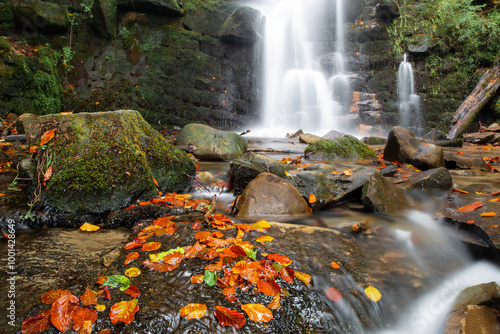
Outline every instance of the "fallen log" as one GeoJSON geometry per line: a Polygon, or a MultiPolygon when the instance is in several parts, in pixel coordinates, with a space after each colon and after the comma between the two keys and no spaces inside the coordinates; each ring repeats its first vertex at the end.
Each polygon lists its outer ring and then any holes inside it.
{"type": "Polygon", "coordinates": [[[474,119],[477,114],[482,108],[495,94],[500,84],[500,67],[496,66],[486,70],[473,91],[455,112],[452,122],[452,126],[450,131],[447,135],[447,139],[453,139],[461,136],[474,119]]]}

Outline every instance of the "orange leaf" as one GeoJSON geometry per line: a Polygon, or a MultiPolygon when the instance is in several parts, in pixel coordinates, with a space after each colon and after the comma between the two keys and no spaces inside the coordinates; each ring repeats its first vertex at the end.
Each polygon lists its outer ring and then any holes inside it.
{"type": "Polygon", "coordinates": [[[478,202],[474,202],[474,203],[464,206],[458,209],[459,212],[469,212],[481,207],[482,207],[482,203],[478,202]]]}
{"type": "Polygon", "coordinates": [[[122,322],[128,325],[134,320],[135,314],[139,309],[138,299],[133,299],[129,301],[122,301],[115,304],[111,307],[110,312],[110,317],[112,324],[116,325],[117,323],[122,322]]]}
{"type": "Polygon", "coordinates": [[[47,304],[52,304],[58,299],[62,296],[68,294],[69,292],[69,290],[63,290],[60,289],[56,290],[51,290],[42,294],[42,303],[47,304]]]}
{"type": "Polygon", "coordinates": [[[468,220],[467,223],[468,224],[472,225],[472,223],[473,225],[475,221],[473,220],[468,220]]]}
{"type": "Polygon", "coordinates": [[[73,323],[73,330],[79,332],[81,332],[84,327],[89,325],[85,324],[86,320],[90,322],[90,327],[97,319],[97,312],[94,310],[89,309],[76,306],[73,310],[71,315],[73,323]]]}
{"type": "Polygon", "coordinates": [[[193,303],[185,306],[181,308],[179,312],[181,316],[187,319],[197,319],[202,317],[206,315],[207,311],[207,306],[204,304],[193,304],[193,303]]]}
{"type": "Polygon", "coordinates": [[[197,275],[193,275],[191,278],[191,283],[194,284],[201,284],[204,280],[204,274],[199,274],[197,275]]]}
{"type": "Polygon", "coordinates": [[[245,270],[249,267],[247,262],[244,260],[242,260],[233,265],[231,269],[232,273],[237,274],[238,274],[245,270]]]}
{"type": "Polygon", "coordinates": [[[124,262],[124,265],[128,265],[129,264],[138,258],[139,258],[139,253],[137,252],[132,252],[128,254],[127,254],[126,258],[124,262]]]}
{"type": "Polygon", "coordinates": [[[124,249],[129,249],[138,248],[143,246],[143,244],[135,241],[127,243],[124,247],[124,249]]]}
{"type": "Polygon", "coordinates": [[[107,276],[99,276],[96,282],[97,284],[101,285],[107,280],[107,276]]]}
{"type": "Polygon", "coordinates": [[[457,151],[456,154],[461,155],[464,153],[461,151],[457,151]]]}
{"type": "Polygon", "coordinates": [[[142,246],[141,251],[153,251],[157,250],[161,247],[161,243],[159,242],[150,242],[143,245],[142,246]]]}
{"type": "Polygon", "coordinates": [[[273,310],[277,309],[281,307],[280,300],[280,294],[276,294],[272,301],[268,304],[268,308],[273,310]]]}
{"type": "Polygon", "coordinates": [[[258,282],[258,288],[259,292],[261,292],[266,295],[272,296],[274,297],[277,293],[281,293],[281,289],[279,285],[272,279],[266,279],[268,280],[258,282]]]}
{"type": "Polygon", "coordinates": [[[310,193],[309,198],[308,200],[309,204],[315,203],[317,199],[316,200],[316,196],[312,193],[310,193]]]}
{"type": "Polygon", "coordinates": [[[40,144],[40,146],[43,145],[47,144],[54,136],[55,134],[55,129],[54,129],[46,131],[41,137],[40,144]]]}
{"type": "Polygon", "coordinates": [[[483,217],[495,217],[497,214],[494,212],[487,212],[479,214],[483,217]]]}
{"type": "Polygon", "coordinates": [[[294,273],[295,277],[302,281],[304,283],[309,287],[309,285],[311,281],[312,277],[308,274],[296,271],[294,273]]]}
{"type": "Polygon", "coordinates": [[[124,293],[133,297],[134,298],[138,297],[140,296],[140,292],[137,286],[135,285],[131,285],[128,289],[124,290],[124,293]]]}
{"type": "Polygon", "coordinates": [[[273,240],[274,238],[275,237],[267,236],[260,236],[262,237],[258,237],[255,241],[263,244],[266,242],[269,242],[273,240]]]}
{"type": "Polygon", "coordinates": [[[155,263],[148,259],[142,262],[143,265],[150,269],[154,271],[163,272],[170,272],[177,268],[179,266],[177,265],[168,265],[164,263],[155,263]]]}
{"type": "Polygon", "coordinates": [[[381,298],[382,296],[378,289],[370,285],[370,286],[365,289],[365,293],[368,297],[370,299],[375,302],[378,302],[381,298]]]}
{"type": "Polygon", "coordinates": [[[45,182],[49,181],[52,176],[54,172],[53,171],[53,167],[51,166],[50,165],[44,174],[43,182],[45,182]]]}
{"type": "Polygon", "coordinates": [[[335,262],[331,262],[331,267],[334,269],[339,269],[340,265],[339,264],[335,262]]]}
{"type": "Polygon", "coordinates": [[[153,177],[152,176],[154,184],[158,187],[159,184],[158,184],[157,180],[153,177]]]}
{"type": "Polygon", "coordinates": [[[456,192],[464,194],[469,194],[469,192],[467,191],[462,190],[458,189],[456,189],[452,188],[451,190],[452,192],[456,192]]]}
{"type": "Polygon", "coordinates": [[[253,321],[258,322],[264,322],[266,323],[273,319],[273,315],[271,310],[264,306],[260,304],[257,304],[252,303],[248,304],[243,304],[241,305],[241,309],[246,312],[247,316],[253,321]]]}
{"type": "Polygon", "coordinates": [[[353,175],[353,171],[349,169],[347,169],[342,173],[345,173],[343,174],[347,176],[351,176],[353,175]]]}
{"type": "Polygon", "coordinates": [[[97,304],[97,293],[87,287],[87,288],[85,291],[79,298],[81,302],[84,306],[94,305],[97,304]]]}
{"type": "Polygon", "coordinates": [[[36,153],[38,148],[36,147],[38,146],[31,146],[29,150],[29,153],[36,153]]]}
{"type": "Polygon", "coordinates": [[[491,202],[500,202],[500,197],[492,199],[488,200],[491,202]]]}
{"type": "Polygon", "coordinates": [[[266,257],[271,260],[274,260],[275,262],[283,264],[288,265],[292,263],[292,260],[286,256],[277,254],[268,254],[266,257]]]}
{"type": "Polygon", "coordinates": [[[212,234],[210,232],[206,231],[200,231],[196,233],[195,236],[196,239],[202,242],[206,242],[207,238],[212,237],[212,234]]]}
{"type": "Polygon", "coordinates": [[[280,275],[282,279],[290,284],[293,284],[294,280],[294,270],[288,267],[283,267],[280,272],[280,275]]]}
{"type": "Polygon", "coordinates": [[[498,228],[498,225],[491,225],[491,228],[494,229],[498,228]]]}
{"type": "Polygon", "coordinates": [[[495,192],[494,192],[490,195],[497,196],[495,195],[500,195],[500,190],[495,192]]]}
{"type": "Polygon", "coordinates": [[[251,225],[254,227],[259,231],[265,231],[270,228],[271,228],[271,226],[268,221],[262,220],[261,220],[251,225]]]}
{"type": "Polygon", "coordinates": [[[325,294],[328,299],[337,303],[341,300],[342,296],[341,292],[335,288],[333,287],[329,287],[325,292],[325,294]]]}
{"type": "Polygon", "coordinates": [[[221,326],[231,326],[239,330],[245,323],[245,319],[244,315],[234,310],[231,310],[221,306],[215,306],[214,316],[219,320],[221,326]]]}
{"type": "Polygon", "coordinates": [[[80,226],[80,230],[84,231],[93,232],[91,231],[96,231],[100,229],[100,227],[92,224],[86,223],[84,223],[84,224],[80,226]]]}
{"type": "Polygon", "coordinates": [[[64,332],[71,327],[72,320],[71,315],[73,310],[79,303],[79,299],[75,296],[68,292],[67,294],[63,295],[56,300],[52,305],[50,312],[50,316],[52,324],[61,332],[64,332]]]}
{"type": "Polygon", "coordinates": [[[207,246],[205,245],[203,245],[198,242],[196,242],[196,244],[192,246],[189,250],[186,251],[185,256],[188,259],[190,259],[198,256],[207,246]]]}
{"type": "Polygon", "coordinates": [[[97,334],[111,334],[111,330],[109,329],[103,329],[97,334]]]}
{"type": "Polygon", "coordinates": [[[240,229],[239,228],[237,234],[236,239],[242,239],[245,235],[245,231],[240,229]]]}
{"type": "Polygon", "coordinates": [[[24,334],[40,333],[45,331],[51,326],[50,315],[50,310],[47,310],[33,317],[26,319],[22,322],[21,333],[24,334]]]}

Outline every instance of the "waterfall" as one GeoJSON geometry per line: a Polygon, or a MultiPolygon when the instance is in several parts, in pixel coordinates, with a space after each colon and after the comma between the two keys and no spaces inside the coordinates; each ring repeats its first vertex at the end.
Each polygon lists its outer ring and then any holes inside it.
{"type": "Polygon", "coordinates": [[[399,105],[400,125],[408,129],[418,136],[423,136],[423,126],[422,117],[420,111],[420,97],[415,92],[415,88],[412,64],[407,61],[407,56],[405,53],[403,60],[400,64],[398,72],[398,99],[399,105]]]}
{"type": "Polygon", "coordinates": [[[263,97],[261,116],[262,120],[260,135],[266,137],[275,137],[301,129],[308,132],[328,131],[339,127],[337,117],[347,112],[352,96],[345,73],[344,54],[344,35],[343,0],[269,0],[255,7],[265,15],[264,49],[263,58],[263,97]],[[335,22],[335,28],[329,26],[330,22],[335,22]],[[333,39],[333,31],[337,35],[333,39]]]}

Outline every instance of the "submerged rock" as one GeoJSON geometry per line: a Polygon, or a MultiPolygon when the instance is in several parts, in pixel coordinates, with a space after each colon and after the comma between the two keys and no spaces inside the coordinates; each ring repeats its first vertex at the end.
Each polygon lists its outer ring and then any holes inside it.
{"type": "Polygon", "coordinates": [[[189,144],[194,144],[197,148],[195,155],[198,159],[205,160],[229,160],[240,157],[245,153],[248,143],[247,139],[235,133],[216,129],[210,127],[202,124],[197,124],[193,123],[187,125],[179,132],[176,143],[177,146],[186,146],[189,144]]]}
{"type": "Polygon", "coordinates": [[[413,134],[408,130],[402,127],[397,126],[392,128],[388,136],[388,140],[384,150],[384,159],[388,161],[398,161],[402,163],[409,163],[420,169],[425,170],[445,166],[445,162],[443,156],[443,150],[442,148],[432,144],[428,144],[415,138],[413,134]]]}
{"type": "Polygon", "coordinates": [[[304,215],[309,213],[309,209],[307,203],[299,192],[293,185],[271,173],[261,173],[253,180],[248,184],[240,198],[237,205],[238,212],[237,217],[285,215],[304,215]]]}
{"type": "Polygon", "coordinates": [[[453,184],[451,175],[449,171],[444,167],[440,167],[423,172],[414,174],[409,181],[401,184],[400,187],[405,190],[412,190],[416,189],[430,191],[446,191],[450,189],[453,184]]]}
{"type": "Polygon", "coordinates": [[[104,113],[85,113],[70,115],[61,114],[38,117],[28,117],[23,121],[30,146],[39,145],[42,134],[49,130],[55,130],[55,136],[44,145],[45,149],[39,148],[35,161],[41,178],[34,182],[34,187],[38,186],[41,192],[38,196],[36,206],[41,207],[47,206],[65,212],[76,214],[100,214],[125,207],[140,199],[149,199],[156,196],[159,192],[175,192],[184,189],[190,181],[188,176],[195,173],[195,165],[186,153],[175,148],[145,122],[137,111],[122,110],[104,113]],[[47,172],[50,168],[52,173],[47,172]]]}
{"type": "Polygon", "coordinates": [[[345,135],[345,136],[331,140],[320,140],[310,145],[306,148],[304,153],[307,158],[313,160],[339,160],[337,159],[346,160],[371,159],[376,159],[377,157],[376,153],[368,145],[349,135],[345,135]]]}
{"type": "Polygon", "coordinates": [[[379,213],[387,215],[396,214],[411,208],[410,203],[403,191],[392,183],[392,182],[385,178],[380,171],[376,171],[368,180],[363,187],[361,200],[365,206],[379,213]]]}

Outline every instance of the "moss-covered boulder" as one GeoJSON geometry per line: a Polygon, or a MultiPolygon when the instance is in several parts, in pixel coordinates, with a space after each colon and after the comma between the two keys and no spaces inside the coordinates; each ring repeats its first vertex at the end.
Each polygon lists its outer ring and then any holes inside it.
{"type": "Polygon", "coordinates": [[[222,41],[228,43],[239,45],[251,45],[258,41],[258,36],[259,36],[256,25],[262,15],[258,10],[248,7],[243,6],[236,9],[234,11],[227,19],[222,26],[219,35],[222,41]]]}
{"type": "Polygon", "coordinates": [[[315,160],[347,160],[370,159],[376,159],[377,157],[376,153],[369,146],[357,139],[349,135],[344,135],[343,137],[330,140],[320,140],[308,146],[305,150],[305,154],[307,158],[315,160]]]}
{"type": "Polygon", "coordinates": [[[170,16],[177,16],[179,17],[183,15],[183,12],[179,5],[178,0],[118,0],[118,5],[120,9],[133,10],[138,10],[142,12],[146,12],[160,14],[170,16]]]}
{"type": "Polygon", "coordinates": [[[207,160],[228,160],[240,157],[245,153],[248,143],[247,139],[235,133],[216,129],[210,127],[202,124],[187,124],[180,132],[177,138],[176,145],[179,146],[186,146],[189,144],[194,144],[197,148],[196,152],[194,153],[197,158],[207,160]]]}
{"type": "Polygon", "coordinates": [[[46,131],[55,129],[55,136],[46,144],[39,148],[36,158],[39,179],[34,181],[34,186],[38,188],[36,206],[42,207],[47,206],[63,212],[99,214],[125,207],[139,199],[148,199],[157,195],[158,191],[167,192],[181,191],[189,182],[189,176],[195,172],[195,165],[186,153],[175,148],[145,122],[138,112],[134,111],[121,110],[107,113],[86,113],[71,115],[60,114],[40,117],[28,117],[23,121],[30,146],[39,145],[41,137],[46,131]],[[49,168],[53,169],[51,176],[46,172],[49,168]]]}
{"type": "Polygon", "coordinates": [[[17,27],[21,28],[25,31],[32,33],[43,32],[49,33],[64,32],[68,29],[70,25],[69,14],[66,6],[46,1],[24,0],[13,0],[11,3],[15,21],[17,27]]]}

